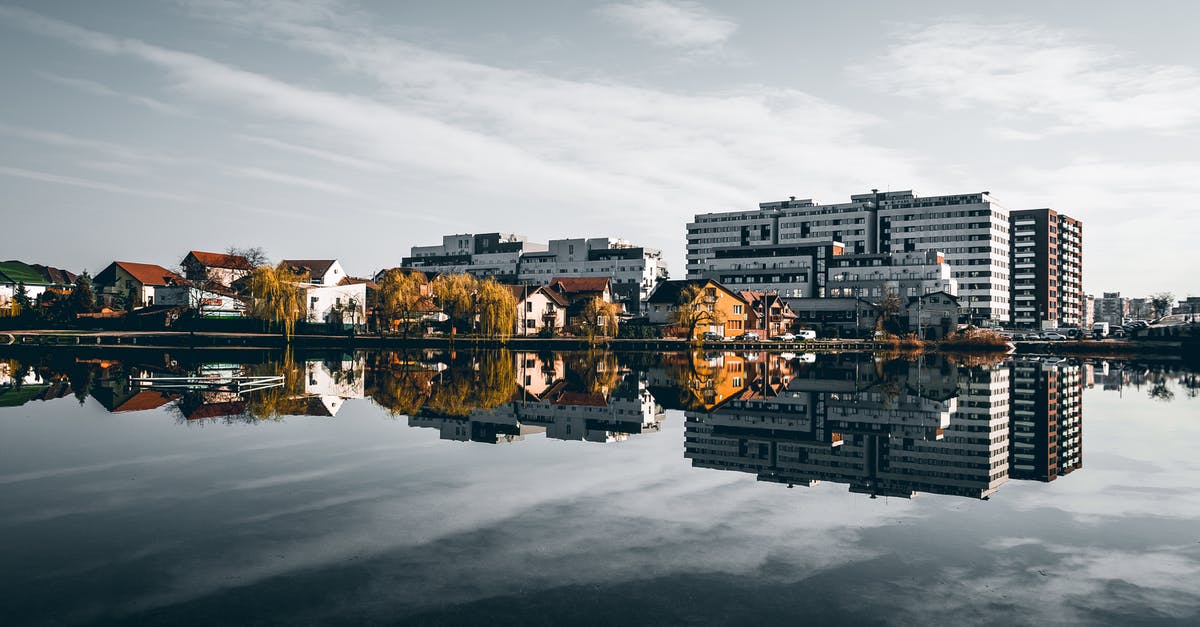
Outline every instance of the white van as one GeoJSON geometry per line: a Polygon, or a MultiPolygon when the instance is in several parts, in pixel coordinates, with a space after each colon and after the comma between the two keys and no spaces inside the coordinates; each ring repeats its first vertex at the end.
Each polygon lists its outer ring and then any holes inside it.
{"type": "Polygon", "coordinates": [[[811,340],[816,339],[816,331],[809,329],[794,330],[794,334],[798,340],[811,340]]]}

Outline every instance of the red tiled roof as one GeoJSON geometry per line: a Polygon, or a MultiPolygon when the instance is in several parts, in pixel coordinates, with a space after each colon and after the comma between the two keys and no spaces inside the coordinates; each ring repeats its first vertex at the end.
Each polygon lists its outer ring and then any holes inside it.
{"type": "Polygon", "coordinates": [[[130,411],[142,411],[156,408],[178,399],[180,395],[149,391],[142,391],[129,398],[119,405],[113,408],[112,413],[116,413],[130,411]]]}
{"type": "Polygon", "coordinates": [[[242,415],[246,410],[246,403],[243,401],[230,401],[228,402],[222,402],[201,404],[185,414],[186,419],[190,420],[221,417],[242,415]]]}
{"type": "Polygon", "coordinates": [[[252,266],[246,257],[238,255],[233,255],[221,253],[194,251],[189,251],[188,256],[184,258],[185,263],[188,257],[191,257],[206,267],[231,269],[240,270],[252,270],[252,266]]]}
{"type": "Polygon", "coordinates": [[[378,289],[378,285],[370,279],[357,277],[352,277],[346,276],[339,281],[338,285],[346,285],[365,284],[369,290],[374,290],[378,289]]]}
{"type": "Polygon", "coordinates": [[[157,265],[131,262],[116,261],[115,264],[123,269],[136,280],[144,285],[159,286],[173,284],[189,284],[184,278],[172,271],[157,265]]]}
{"type": "Polygon", "coordinates": [[[608,277],[553,277],[549,284],[552,287],[557,287],[565,292],[602,292],[610,285],[611,281],[608,277]]]}
{"type": "Polygon", "coordinates": [[[604,396],[600,394],[595,394],[583,392],[565,391],[556,397],[552,402],[557,405],[592,406],[607,406],[608,404],[604,396]]]}

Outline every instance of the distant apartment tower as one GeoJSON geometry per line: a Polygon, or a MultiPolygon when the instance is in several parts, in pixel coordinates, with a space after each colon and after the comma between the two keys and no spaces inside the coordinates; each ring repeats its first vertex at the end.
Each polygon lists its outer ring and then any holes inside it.
{"type": "Polygon", "coordinates": [[[1106,322],[1112,325],[1118,325],[1123,324],[1125,320],[1129,315],[1129,306],[1128,299],[1122,297],[1120,292],[1104,292],[1102,297],[1095,299],[1095,322],[1106,322]]]}
{"type": "Polygon", "coordinates": [[[624,240],[607,238],[576,238],[551,240],[548,245],[529,242],[525,236],[507,233],[444,235],[442,245],[412,247],[410,256],[401,260],[404,267],[442,273],[468,273],[483,277],[493,277],[502,282],[511,284],[546,285],[555,277],[598,278],[611,278],[613,292],[631,314],[641,312],[641,305],[659,282],[667,277],[667,267],[660,250],[634,245],[624,240]]]}
{"type": "MultiPolygon", "coordinates": [[[[875,191],[850,196],[850,202],[827,205],[793,197],[787,200],[760,203],[759,210],[698,214],[687,228],[687,277],[701,278],[721,269],[723,258],[728,258],[732,250],[742,251],[744,263],[753,260],[752,251],[837,243],[846,255],[911,253],[941,251],[958,283],[959,296],[974,322],[1007,322],[1009,318],[1009,211],[986,192],[920,198],[910,191],[884,192],[875,191]]],[[[826,296],[810,286],[810,293],[795,294],[786,283],[777,290],[789,296],[826,296]]],[[[761,264],[775,263],[769,259],[759,259],[761,264]]]]}
{"type": "Polygon", "coordinates": [[[1048,208],[1014,211],[1010,212],[1012,320],[1014,326],[1026,328],[1059,327],[1081,327],[1085,320],[1085,298],[1082,287],[1082,222],[1048,208]]]}

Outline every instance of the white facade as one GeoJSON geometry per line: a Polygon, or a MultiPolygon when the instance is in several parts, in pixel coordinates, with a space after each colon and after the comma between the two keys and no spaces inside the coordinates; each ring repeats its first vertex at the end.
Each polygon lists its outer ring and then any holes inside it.
{"type": "Polygon", "coordinates": [[[958,280],[954,278],[952,269],[939,252],[929,251],[918,253],[901,253],[881,255],[848,255],[831,258],[827,286],[827,296],[832,297],[845,297],[878,298],[890,291],[905,299],[915,296],[937,292],[958,296],[958,280]]]}
{"type": "Polygon", "coordinates": [[[194,309],[204,317],[242,317],[245,313],[245,305],[240,299],[227,295],[199,289],[194,286],[159,286],[153,293],[157,305],[188,307],[194,309]]]}
{"type": "Polygon", "coordinates": [[[958,284],[959,295],[976,320],[1001,322],[1009,320],[1009,212],[986,192],[921,198],[909,191],[854,194],[848,203],[821,205],[808,199],[761,203],[759,210],[700,214],[688,226],[687,260],[689,277],[700,277],[720,249],[813,244],[832,241],[844,244],[844,254],[864,254],[942,251],[958,284]]]}
{"type": "Polygon", "coordinates": [[[323,285],[303,285],[307,309],[306,322],[328,322],[339,317],[344,325],[358,326],[365,322],[366,284],[362,283],[325,286],[323,285]]]}
{"type": "Polygon", "coordinates": [[[666,264],[659,250],[636,246],[624,240],[608,238],[576,238],[551,240],[548,245],[528,242],[524,236],[506,233],[446,235],[441,245],[412,247],[410,257],[404,259],[404,266],[440,273],[463,273],[532,285],[546,285],[553,277],[609,277],[615,294],[628,311],[636,313],[657,283],[668,276],[666,264]]]}

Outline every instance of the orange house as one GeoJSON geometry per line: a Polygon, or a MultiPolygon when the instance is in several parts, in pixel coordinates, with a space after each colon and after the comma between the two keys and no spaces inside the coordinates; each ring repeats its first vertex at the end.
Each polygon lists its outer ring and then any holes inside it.
{"type": "Polygon", "coordinates": [[[689,329],[677,324],[677,314],[686,289],[693,286],[700,288],[699,302],[692,303],[705,311],[712,312],[712,316],[702,317],[694,332],[694,338],[711,331],[726,336],[738,336],[746,332],[749,315],[747,303],[738,293],[711,279],[691,279],[687,280],[670,280],[661,282],[646,302],[647,315],[651,323],[668,325],[668,332],[673,331],[677,335],[686,335],[689,329]]]}

